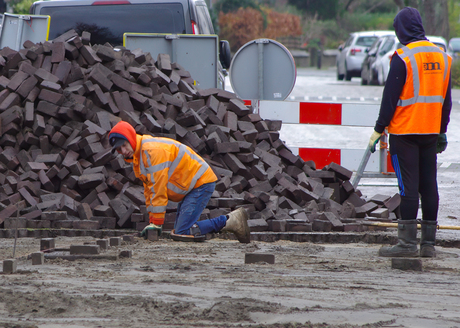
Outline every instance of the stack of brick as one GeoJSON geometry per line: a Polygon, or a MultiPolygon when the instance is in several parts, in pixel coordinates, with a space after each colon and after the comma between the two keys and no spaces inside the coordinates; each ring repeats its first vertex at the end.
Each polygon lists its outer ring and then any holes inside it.
{"type": "MultiPolygon", "coordinates": [[[[306,162],[291,152],[279,138],[281,121],[264,120],[233,93],[218,89],[197,90],[190,74],[177,63],[172,63],[168,55],[160,54],[156,59],[140,50],[114,49],[109,45],[90,45],[88,32],[80,34],[70,31],[54,40],[36,44],[26,40],[23,50],[15,51],[6,47],[0,50],[0,185],[0,227],[94,229],[134,228],[140,230],[147,224],[142,185],[120,155],[112,154],[107,138],[108,131],[121,119],[133,125],[138,133],[173,138],[192,147],[208,161],[219,178],[214,194],[202,217],[206,218],[229,212],[240,206],[246,207],[251,217],[250,224],[253,231],[306,231],[351,230],[353,225],[360,229],[358,222],[371,216],[381,219],[394,217],[399,203],[397,197],[367,201],[349,182],[352,172],[334,163],[318,171],[313,162],[306,162]]],[[[168,207],[165,230],[172,229],[177,204],[171,203],[168,207]]]]}

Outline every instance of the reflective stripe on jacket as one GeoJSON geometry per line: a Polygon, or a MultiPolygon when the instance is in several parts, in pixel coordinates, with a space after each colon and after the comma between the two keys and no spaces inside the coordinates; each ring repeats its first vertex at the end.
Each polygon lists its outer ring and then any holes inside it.
{"type": "Polygon", "coordinates": [[[155,221],[150,223],[163,224],[168,200],[179,202],[193,189],[207,183],[215,182],[217,178],[211,168],[204,159],[194,152],[191,148],[172,139],[155,137],[147,135],[137,135],[137,145],[133,157],[133,169],[135,174],[144,184],[144,193],[146,201],[147,211],[153,214],[155,221]]]}
{"type": "Polygon", "coordinates": [[[409,44],[397,50],[397,53],[406,65],[406,81],[393,117],[387,131],[393,134],[439,134],[441,126],[442,108],[449,83],[452,58],[443,51],[433,44],[427,41],[418,41],[409,44]]]}

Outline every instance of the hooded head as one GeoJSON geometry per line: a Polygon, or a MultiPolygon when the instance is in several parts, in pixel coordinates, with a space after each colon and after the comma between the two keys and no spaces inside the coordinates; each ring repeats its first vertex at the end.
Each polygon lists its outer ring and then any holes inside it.
{"type": "Polygon", "coordinates": [[[112,128],[108,136],[111,145],[115,149],[119,147],[126,141],[128,141],[133,149],[134,151],[136,148],[136,132],[134,128],[128,123],[124,121],[120,121],[112,128]]]}
{"type": "Polygon", "coordinates": [[[405,7],[395,16],[393,26],[395,30],[396,35],[401,43],[404,45],[406,45],[412,42],[423,40],[427,40],[425,36],[425,33],[422,22],[422,19],[418,10],[414,8],[410,7],[405,7]]]}

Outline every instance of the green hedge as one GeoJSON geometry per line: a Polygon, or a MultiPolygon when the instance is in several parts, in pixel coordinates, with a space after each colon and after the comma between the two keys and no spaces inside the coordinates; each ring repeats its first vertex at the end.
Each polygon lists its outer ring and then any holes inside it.
{"type": "Polygon", "coordinates": [[[452,87],[455,88],[460,88],[460,60],[454,60],[452,64],[451,73],[452,87]]]}

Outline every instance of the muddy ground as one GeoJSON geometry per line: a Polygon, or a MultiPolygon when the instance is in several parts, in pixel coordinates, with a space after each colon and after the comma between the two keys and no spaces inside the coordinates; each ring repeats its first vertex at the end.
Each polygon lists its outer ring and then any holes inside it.
{"type": "MultiPolygon", "coordinates": [[[[423,260],[423,271],[404,271],[391,268],[391,260],[376,256],[380,244],[320,244],[288,241],[239,243],[233,240],[214,238],[202,243],[186,243],[163,239],[153,243],[137,237],[134,244],[124,243],[118,247],[112,247],[100,254],[117,254],[122,250],[132,250],[132,257],[115,260],[81,260],[45,259],[44,265],[33,265],[27,255],[40,250],[40,240],[33,238],[19,238],[16,245],[17,270],[15,274],[0,274],[0,327],[64,327],[68,328],[89,327],[376,327],[460,327],[459,249],[437,247],[439,257],[423,260]],[[245,264],[245,253],[272,253],[275,257],[275,264],[261,263],[245,264]]],[[[67,247],[73,244],[95,243],[93,237],[56,237],[56,247],[67,247]]],[[[0,252],[2,261],[12,257],[14,239],[0,239],[0,252]]]]}

